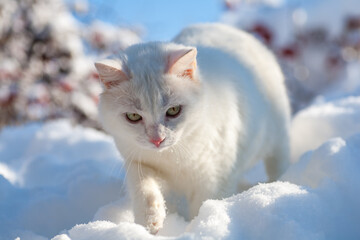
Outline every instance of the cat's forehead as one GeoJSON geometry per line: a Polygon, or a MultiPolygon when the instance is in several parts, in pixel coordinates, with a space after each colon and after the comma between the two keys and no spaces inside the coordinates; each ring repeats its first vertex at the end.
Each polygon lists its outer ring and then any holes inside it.
{"type": "Polygon", "coordinates": [[[149,78],[141,80],[133,78],[126,82],[122,83],[119,87],[109,91],[111,93],[112,97],[119,105],[124,107],[126,111],[140,111],[150,113],[156,113],[162,110],[168,106],[175,102],[174,97],[175,93],[164,83],[160,85],[157,81],[153,81],[149,78]]]}
{"type": "Polygon", "coordinates": [[[158,85],[156,81],[146,81],[139,87],[135,87],[137,90],[137,98],[138,102],[143,110],[149,110],[156,111],[157,108],[162,107],[167,105],[169,101],[170,95],[166,87],[159,84],[158,85]]]}
{"type": "Polygon", "coordinates": [[[155,43],[140,44],[134,45],[126,49],[125,53],[127,57],[127,65],[129,69],[134,77],[143,78],[149,75],[158,75],[164,73],[166,68],[167,61],[167,57],[166,48],[164,44],[153,42],[155,43]]]}
{"type": "Polygon", "coordinates": [[[140,105],[141,109],[153,109],[165,106],[170,102],[171,90],[167,83],[165,73],[167,59],[166,56],[166,45],[154,42],[155,43],[151,43],[134,45],[126,50],[127,58],[127,63],[129,70],[131,73],[131,80],[132,90],[137,99],[136,101],[138,106],[140,105]]]}

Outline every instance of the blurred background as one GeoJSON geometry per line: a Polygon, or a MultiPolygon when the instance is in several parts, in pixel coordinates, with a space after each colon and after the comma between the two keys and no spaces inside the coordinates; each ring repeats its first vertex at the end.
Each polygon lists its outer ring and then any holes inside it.
{"type": "Polygon", "coordinates": [[[0,126],[21,124],[30,121],[45,121],[58,118],[70,118],[76,123],[97,128],[97,103],[101,88],[93,63],[97,59],[119,52],[131,44],[143,41],[169,41],[184,27],[192,23],[205,22],[222,22],[249,31],[274,51],[285,73],[293,114],[315,101],[319,102],[346,94],[360,95],[360,4],[358,0],[201,0],[194,1],[188,0],[152,0],[123,1],[111,0],[0,0],[0,126]]]}

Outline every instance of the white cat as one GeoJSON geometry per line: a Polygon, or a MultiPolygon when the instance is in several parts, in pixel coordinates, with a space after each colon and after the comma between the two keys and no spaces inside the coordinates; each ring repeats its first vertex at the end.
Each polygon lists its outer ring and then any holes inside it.
{"type": "Polygon", "coordinates": [[[106,131],[113,135],[118,148],[125,159],[128,187],[132,200],[136,222],[145,226],[151,233],[155,233],[162,227],[167,209],[174,212],[180,199],[186,199],[188,206],[188,219],[196,216],[203,201],[212,198],[223,198],[241,191],[243,173],[254,165],[259,159],[264,159],[269,181],[277,180],[289,164],[288,131],[290,110],[282,73],[273,55],[257,40],[245,32],[219,24],[201,24],[184,29],[175,39],[173,43],[154,42],[130,46],[118,59],[100,61],[95,64],[104,87],[99,106],[101,121],[106,131]]]}

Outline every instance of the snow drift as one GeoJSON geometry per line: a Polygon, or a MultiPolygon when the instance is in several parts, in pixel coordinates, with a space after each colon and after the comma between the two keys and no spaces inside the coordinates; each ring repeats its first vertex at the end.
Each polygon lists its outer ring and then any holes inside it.
{"type": "MultiPolygon", "coordinates": [[[[78,223],[89,221],[101,206],[121,197],[122,176],[120,174],[121,163],[111,138],[92,129],[85,129],[81,127],[72,127],[68,121],[58,121],[46,124],[32,124],[21,127],[8,127],[1,132],[0,141],[0,213],[0,239],[12,239],[16,236],[28,236],[22,230],[28,230],[47,237],[51,237],[64,229],[69,228],[78,223]],[[17,233],[18,229],[23,233],[17,233]]],[[[28,237],[23,237],[20,239],[34,239],[32,235],[28,237]]]]}
{"type": "MultiPolygon", "coordinates": [[[[260,184],[247,191],[224,200],[208,200],[202,205],[199,215],[189,223],[185,223],[174,214],[166,220],[164,232],[169,228],[183,228],[184,232],[176,236],[170,233],[175,239],[357,239],[360,235],[358,224],[360,217],[360,208],[357,204],[360,200],[360,178],[358,174],[360,170],[359,157],[360,135],[356,135],[346,140],[339,138],[330,140],[314,151],[307,153],[300,162],[294,165],[281,180],[294,182],[278,182],[267,184],[260,184]]],[[[144,228],[133,223],[125,222],[114,223],[103,221],[99,221],[75,226],[65,234],[59,235],[53,239],[60,240],[71,239],[75,240],[86,239],[148,239],[157,238],[146,232],[144,228]]]]}

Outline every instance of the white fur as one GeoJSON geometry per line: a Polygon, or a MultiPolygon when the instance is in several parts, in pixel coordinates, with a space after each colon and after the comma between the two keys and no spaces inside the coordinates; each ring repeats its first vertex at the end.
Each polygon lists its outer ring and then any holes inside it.
{"type": "Polygon", "coordinates": [[[244,172],[250,168],[260,159],[264,159],[270,181],[276,180],[284,171],[289,161],[288,136],[289,115],[290,111],[282,73],[273,55],[253,37],[244,32],[219,24],[204,24],[186,28],[175,38],[174,43],[151,43],[135,45],[127,49],[119,59],[126,65],[130,80],[104,91],[100,103],[100,115],[103,126],[114,138],[119,150],[126,160],[128,186],[133,202],[135,221],[147,227],[154,234],[161,228],[167,211],[179,210],[179,199],[186,199],[189,211],[182,214],[189,218],[195,217],[203,201],[210,198],[222,198],[241,191],[240,186],[244,185],[242,177],[244,172]],[[193,80],[166,72],[169,56],[180,50],[196,46],[198,67],[193,80]],[[168,108],[183,104],[184,108],[178,118],[168,119],[164,115],[168,108]],[[128,122],[124,116],[125,112],[138,113],[144,118],[140,123],[133,124],[128,122]],[[159,149],[149,142],[150,137],[166,137],[159,149]]]}

